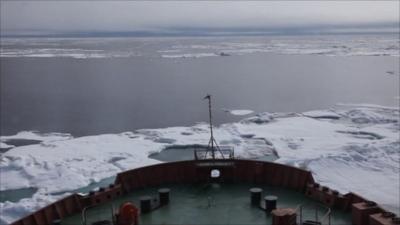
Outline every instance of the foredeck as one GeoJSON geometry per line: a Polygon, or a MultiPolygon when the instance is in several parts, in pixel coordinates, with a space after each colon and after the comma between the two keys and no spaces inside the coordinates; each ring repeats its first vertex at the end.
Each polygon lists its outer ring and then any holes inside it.
{"type": "MultiPolygon", "coordinates": [[[[260,209],[251,205],[250,200],[250,194],[249,189],[255,184],[230,184],[204,183],[193,185],[172,185],[167,187],[171,189],[169,204],[149,213],[140,215],[139,220],[139,224],[186,224],[246,224],[250,225],[255,224],[262,224],[271,225],[271,215],[260,209]]],[[[315,207],[318,203],[306,197],[303,193],[284,188],[262,185],[257,187],[263,188],[263,195],[273,195],[278,196],[277,207],[282,208],[290,207],[295,208],[300,205],[306,206],[303,209],[303,220],[315,219],[315,207]]],[[[166,186],[155,186],[143,189],[139,189],[134,192],[120,197],[109,203],[105,203],[90,209],[87,212],[87,225],[91,224],[96,221],[103,220],[107,220],[112,221],[111,206],[117,209],[123,202],[132,201],[135,205],[139,206],[139,200],[140,196],[157,195],[158,188],[166,186]]],[[[334,210],[331,215],[331,224],[343,225],[346,224],[351,224],[351,214],[340,210],[334,210]]],[[[62,220],[62,225],[72,225],[81,224],[82,215],[79,213],[62,220]]],[[[325,208],[317,207],[319,219],[326,213],[325,208]]],[[[329,224],[326,219],[325,224],[329,224]]]]}
{"type": "MultiPolygon", "coordinates": [[[[263,189],[263,195],[274,195],[278,197],[277,208],[284,208],[288,207],[295,209],[300,205],[308,206],[312,203],[324,204],[324,211],[328,208],[332,209],[331,224],[349,224],[362,225],[370,219],[370,215],[378,213],[378,217],[383,217],[383,209],[375,204],[370,204],[365,198],[353,193],[343,194],[314,182],[311,172],[301,169],[276,163],[259,161],[234,159],[226,159],[224,160],[196,160],[165,163],[128,170],[117,175],[114,183],[97,191],[92,191],[87,195],[73,194],[49,205],[13,223],[13,225],[50,225],[57,221],[63,224],[81,224],[82,212],[87,211],[87,224],[104,219],[112,220],[112,206],[117,210],[123,202],[130,201],[140,208],[138,204],[138,197],[146,195],[157,196],[157,188],[166,187],[171,188],[170,204],[164,206],[147,214],[140,214],[139,219],[140,224],[271,224],[271,219],[265,211],[256,207],[251,207],[249,188],[258,187],[263,189]],[[357,209],[356,204],[362,204],[357,209]]],[[[296,215],[302,215],[302,221],[323,216],[325,212],[315,212],[314,207],[310,209],[303,207],[303,214],[296,211],[296,215]]]]}

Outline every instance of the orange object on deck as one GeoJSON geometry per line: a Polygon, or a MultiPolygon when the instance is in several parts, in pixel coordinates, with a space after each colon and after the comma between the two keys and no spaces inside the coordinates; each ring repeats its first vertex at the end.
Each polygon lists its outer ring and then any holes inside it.
{"type": "Polygon", "coordinates": [[[120,225],[137,225],[139,224],[138,219],[139,215],[139,211],[137,207],[132,203],[131,202],[127,202],[122,204],[119,210],[119,214],[117,218],[117,224],[120,225]]]}

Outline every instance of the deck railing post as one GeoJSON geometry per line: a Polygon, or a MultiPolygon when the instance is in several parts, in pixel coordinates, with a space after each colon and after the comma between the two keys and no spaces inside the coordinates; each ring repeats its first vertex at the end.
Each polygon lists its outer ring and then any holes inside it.
{"type": "Polygon", "coordinates": [[[302,213],[303,209],[302,211],[302,205],[300,208],[300,224],[302,224],[302,213]]]}
{"type": "Polygon", "coordinates": [[[332,212],[330,207],[329,209],[328,207],[328,224],[331,225],[331,212],[332,212]]]}

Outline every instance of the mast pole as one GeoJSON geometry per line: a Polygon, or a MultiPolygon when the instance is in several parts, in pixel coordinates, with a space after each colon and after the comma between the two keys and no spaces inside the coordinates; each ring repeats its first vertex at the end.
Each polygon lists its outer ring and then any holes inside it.
{"type": "Polygon", "coordinates": [[[209,119],[210,131],[211,135],[210,140],[208,144],[207,149],[205,156],[206,159],[207,157],[208,152],[211,148],[211,155],[213,160],[215,160],[215,158],[216,148],[220,153],[222,158],[224,158],[223,152],[222,152],[217,143],[213,135],[212,115],[211,96],[210,94],[209,94],[203,99],[208,99],[209,115],[209,119]]]}
{"type": "Polygon", "coordinates": [[[209,103],[209,121],[210,125],[211,139],[211,149],[212,159],[215,159],[214,142],[213,132],[212,119],[211,101],[211,95],[207,95],[209,103]]]}

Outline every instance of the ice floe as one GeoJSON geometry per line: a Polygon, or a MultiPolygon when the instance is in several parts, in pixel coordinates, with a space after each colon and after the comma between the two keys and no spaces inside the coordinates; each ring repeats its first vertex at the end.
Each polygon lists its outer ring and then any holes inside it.
{"type": "Polygon", "coordinates": [[[51,142],[56,141],[67,140],[73,138],[70,134],[60,133],[40,133],[33,131],[23,131],[16,134],[17,135],[5,136],[1,136],[0,139],[0,153],[7,150],[18,146],[22,146],[35,144],[50,145],[51,142]]]}
{"type": "Polygon", "coordinates": [[[397,36],[387,35],[367,35],[363,36],[305,36],[304,38],[298,37],[269,37],[226,39],[228,40],[215,41],[212,44],[206,41],[195,44],[190,43],[186,44],[181,44],[174,45],[163,51],[174,50],[178,50],[182,53],[205,52],[209,51],[222,52],[231,55],[241,55],[255,53],[267,53],[290,54],[320,55],[333,56],[394,56],[399,57],[399,44],[397,36]]]}
{"type": "MultiPolygon", "coordinates": [[[[138,57],[142,56],[147,57],[160,57],[173,59],[180,58],[192,58],[242,55],[256,53],[266,53],[312,55],[339,56],[390,56],[399,57],[399,41],[397,35],[335,35],[331,36],[327,35],[315,35],[311,36],[275,36],[253,37],[222,37],[170,38],[137,38],[133,37],[117,38],[2,38],[0,52],[0,57],[64,57],[80,59],[95,58],[117,58],[138,57]]],[[[389,70],[387,74],[399,74],[399,71],[389,70]]]]}
{"type": "Polygon", "coordinates": [[[183,54],[165,54],[161,55],[161,57],[166,58],[199,58],[203,57],[218,56],[217,54],[213,53],[187,53],[183,54]]]}
{"type": "Polygon", "coordinates": [[[50,58],[54,57],[73,58],[77,59],[98,58],[116,58],[125,57],[123,58],[130,57],[139,56],[139,54],[135,52],[129,51],[108,51],[104,50],[82,49],[71,49],[49,48],[40,48],[18,49],[6,49],[2,48],[0,56],[9,58],[12,57],[27,57],[50,58]]]}
{"type": "MultiPolygon", "coordinates": [[[[352,191],[378,203],[390,210],[398,212],[400,208],[399,197],[400,184],[399,175],[400,166],[399,109],[372,105],[342,105],[326,110],[317,110],[301,113],[260,113],[235,123],[223,124],[215,128],[215,136],[220,145],[229,145],[235,147],[235,156],[242,158],[255,158],[275,154],[279,156],[276,162],[308,169],[312,172],[317,181],[343,193],[352,191]]],[[[14,136],[2,137],[2,141],[11,138],[42,138],[48,140],[37,144],[14,147],[1,155],[0,164],[0,174],[2,178],[0,190],[10,190],[31,187],[38,189],[38,193],[29,198],[14,203],[8,202],[0,203],[2,221],[8,223],[62,196],[60,195],[45,195],[40,193],[58,193],[62,191],[71,191],[112,176],[121,171],[161,162],[147,157],[151,154],[176,146],[190,146],[207,144],[209,139],[208,123],[200,123],[190,127],[173,127],[158,129],[145,129],[117,134],[107,134],[74,138],[57,134],[45,136],[36,133],[24,132],[14,136]]]]}
{"type": "Polygon", "coordinates": [[[0,139],[1,142],[5,142],[10,140],[23,139],[33,140],[40,141],[50,141],[48,142],[54,141],[58,141],[71,139],[73,138],[70,134],[62,133],[41,133],[33,131],[21,131],[14,135],[5,136],[1,136],[0,139]]]}
{"type": "Polygon", "coordinates": [[[12,145],[2,142],[0,142],[0,149],[3,149],[12,148],[16,146],[12,145]]]}
{"type": "Polygon", "coordinates": [[[254,112],[255,111],[244,109],[236,109],[234,110],[224,109],[224,111],[236,116],[243,116],[248,115],[254,112]]]}
{"type": "Polygon", "coordinates": [[[0,210],[1,214],[0,219],[0,225],[5,225],[10,223],[17,218],[21,217],[21,215],[25,215],[29,214],[33,211],[38,210],[43,207],[61,198],[68,196],[71,193],[65,193],[61,195],[56,196],[50,195],[43,190],[42,190],[35,193],[31,198],[27,198],[23,199],[16,203],[7,201],[5,202],[0,202],[0,210]]]}

